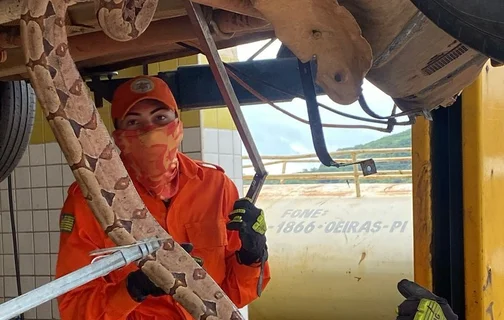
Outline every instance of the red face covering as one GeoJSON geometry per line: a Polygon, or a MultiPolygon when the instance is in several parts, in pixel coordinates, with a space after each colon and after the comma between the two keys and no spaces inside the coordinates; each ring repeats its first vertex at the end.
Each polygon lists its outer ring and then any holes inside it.
{"type": "Polygon", "coordinates": [[[162,200],[170,199],[178,191],[179,183],[178,159],[177,158],[178,148],[183,137],[183,127],[182,122],[176,118],[173,122],[161,127],[157,127],[153,126],[139,130],[116,130],[112,134],[117,145],[121,151],[121,157],[130,174],[150,192],[154,194],[162,200]]]}

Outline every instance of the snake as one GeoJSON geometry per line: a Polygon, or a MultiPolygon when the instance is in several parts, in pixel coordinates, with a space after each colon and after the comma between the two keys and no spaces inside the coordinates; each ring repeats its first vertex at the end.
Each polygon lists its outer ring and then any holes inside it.
{"type": "Polygon", "coordinates": [[[303,63],[316,61],[316,82],[329,97],[333,101],[342,105],[349,105],[357,101],[362,92],[364,78],[372,66],[373,56],[372,48],[362,34],[362,31],[353,14],[336,0],[249,0],[255,9],[263,15],[264,19],[270,22],[275,32],[275,36],[303,63]],[[292,17],[296,17],[294,22],[292,17]]]}
{"type": "MultiPolygon", "coordinates": [[[[139,195],[120,157],[119,152],[99,114],[83,79],[69,51],[68,38],[65,25],[68,7],[73,0],[22,0],[20,25],[23,53],[28,76],[46,118],[87,203],[109,239],[118,246],[131,245],[148,238],[160,238],[163,244],[159,250],[138,262],[138,267],[159,287],[174,298],[196,320],[216,319],[237,320],[244,319],[239,310],[216,282],[159,224],[149,211],[139,195]]],[[[118,41],[128,41],[139,37],[152,21],[158,0],[95,0],[96,17],[105,34],[118,41]]]]}

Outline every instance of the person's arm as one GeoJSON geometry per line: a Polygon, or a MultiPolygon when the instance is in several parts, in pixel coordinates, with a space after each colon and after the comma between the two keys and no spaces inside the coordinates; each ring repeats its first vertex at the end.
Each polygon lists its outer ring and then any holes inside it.
{"type": "MultiPolygon", "coordinates": [[[[238,231],[232,230],[227,230],[228,244],[226,248],[226,278],[222,284],[222,288],[237,307],[241,308],[247,305],[258,297],[257,292],[257,287],[261,270],[260,263],[255,264],[251,266],[246,265],[239,262],[236,255],[236,251],[240,250],[242,245],[238,231]]],[[[229,220],[229,215],[233,210],[234,205],[239,196],[237,189],[233,182],[227,178],[223,199],[223,213],[225,218],[229,220]]],[[[263,276],[262,291],[266,287],[270,280],[270,268],[267,260],[264,265],[263,276]]]]}
{"type": "MultiPolygon", "coordinates": [[[[62,319],[83,320],[117,320],[124,319],[140,304],[131,298],[126,287],[125,276],[137,268],[133,265],[129,265],[104,277],[94,280],[58,297],[60,314],[62,319]]],[[[56,277],[60,277],[90,264],[93,257],[88,253],[104,247],[104,238],[102,229],[81,195],[70,192],[62,210],[60,224],[60,244],[56,270],[56,277]]]]}

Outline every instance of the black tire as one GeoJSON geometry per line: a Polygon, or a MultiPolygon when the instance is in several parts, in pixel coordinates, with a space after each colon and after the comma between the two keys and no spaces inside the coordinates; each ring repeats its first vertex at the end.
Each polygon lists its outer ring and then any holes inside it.
{"type": "Polygon", "coordinates": [[[428,18],[439,27],[453,37],[468,46],[497,61],[504,62],[504,0],[498,0],[411,0],[414,5],[428,18]]]}
{"type": "Polygon", "coordinates": [[[33,88],[25,81],[10,81],[8,82],[0,82],[0,182],[7,178],[16,167],[28,147],[34,123],[36,106],[35,94],[33,88]]]}

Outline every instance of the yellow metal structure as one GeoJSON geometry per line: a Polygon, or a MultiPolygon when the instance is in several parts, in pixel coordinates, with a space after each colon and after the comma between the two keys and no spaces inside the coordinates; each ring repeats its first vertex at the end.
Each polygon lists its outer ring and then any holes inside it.
{"type": "Polygon", "coordinates": [[[423,118],[419,118],[412,128],[412,146],[413,196],[413,232],[414,240],[414,273],[416,282],[425,287],[432,290],[432,280],[431,253],[430,251],[432,239],[432,205],[431,192],[432,188],[431,184],[432,172],[431,160],[430,131],[431,126],[429,121],[423,118]]]}
{"type": "Polygon", "coordinates": [[[464,91],[462,102],[463,153],[464,215],[464,237],[466,320],[480,320],[484,319],[495,320],[504,319],[504,235],[502,231],[504,224],[504,197],[502,193],[504,189],[504,101],[503,97],[504,83],[504,68],[494,68],[488,63],[477,80],[464,91]]]}

